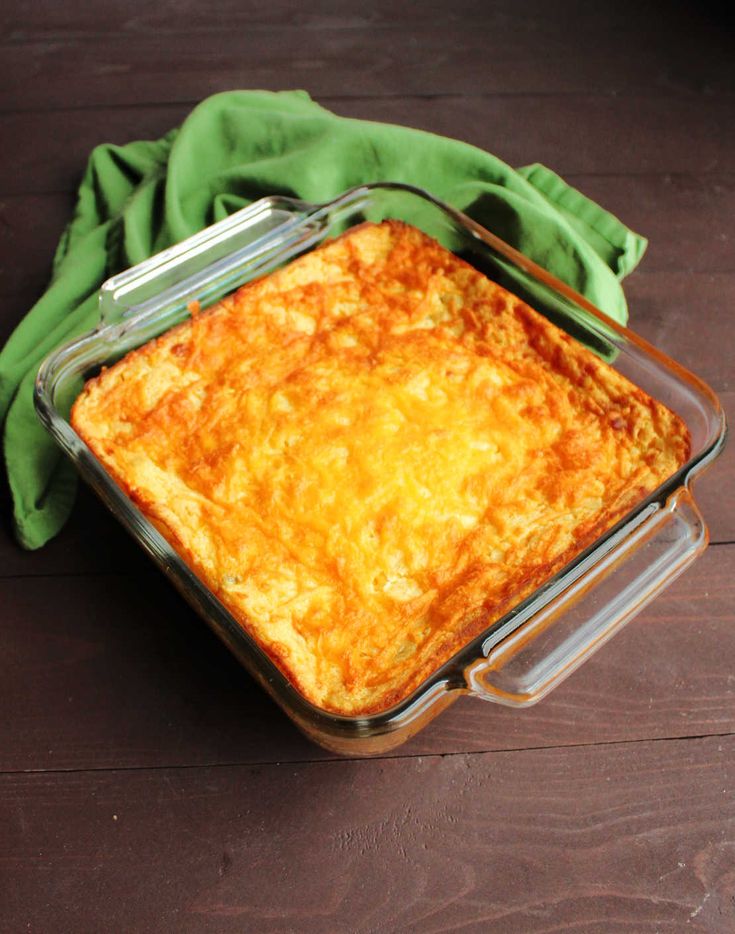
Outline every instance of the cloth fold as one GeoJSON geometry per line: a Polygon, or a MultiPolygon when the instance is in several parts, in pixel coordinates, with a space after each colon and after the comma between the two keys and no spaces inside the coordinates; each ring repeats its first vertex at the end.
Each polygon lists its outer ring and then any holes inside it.
{"type": "Polygon", "coordinates": [[[0,420],[4,427],[4,452],[18,541],[27,548],[38,548],[61,529],[72,508],[76,483],[73,470],[40,424],[33,409],[33,384],[40,361],[54,348],[98,324],[97,292],[104,280],[265,195],[282,194],[316,202],[325,201],[355,185],[373,181],[400,181],[418,185],[470,215],[579,291],[619,322],[628,318],[620,279],[637,266],[647,242],[539,163],[515,170],[494,156],[468,144],[410,128],[339,117],[312,101],[306,92],[231,91],[212,96],[196,107],[180,126],[159,140],[97,146],[92,152],[79,189],[74,214],[56,249],[49,288],[21,322],[0,353],[0,420]]]}

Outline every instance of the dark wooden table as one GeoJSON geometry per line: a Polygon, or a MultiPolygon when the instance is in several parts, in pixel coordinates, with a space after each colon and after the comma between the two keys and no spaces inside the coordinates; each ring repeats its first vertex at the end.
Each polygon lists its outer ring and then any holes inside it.
{"type": "MultiPolygon", "coordinates": [[[[713,541],[704,557],[604,650],[537,707],[520,713],[463,699],[410,744],[381,760],[341,761],[310,745],[252,682],[87,493],[81,493],[73,521],[58,539],[39,553],[22,553],[4,531],[0,539],[0,930],[10,932],[368,932],[735,931],[735,457],[728,452],[697,487],[713,541]]],[[[734,412],[735,33],[717,6],[688,3],[470,2],[299,4],[295,1],[198,3],[189,0],[8,3],[1,10],[0,339],[4,339],[41,291],[88,152],[96,143],[159,136],[209,92],[235,87],[308,88],[321,103],[345,115],[405,123],[468,140],[516,164],[543,161],[650,238],[650,252],[627,284],[633,327],[708,380],[734,412]]]]}

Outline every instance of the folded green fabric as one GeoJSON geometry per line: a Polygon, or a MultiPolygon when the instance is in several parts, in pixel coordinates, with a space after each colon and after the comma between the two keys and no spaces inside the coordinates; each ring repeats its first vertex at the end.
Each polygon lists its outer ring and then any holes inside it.
{"type": "Polygon", "coordinates": [[[92,153],[79,190],[75,213],[57,248],[49,288],[15,331],[0,354],[0,422],[4,422],[4,449],[18,541],[27,548],[38,548],[61,529],[72,507],[76,485],[73,471],[36,418],[32,401],[33,383],[40,361],[54,348],[98,324],[97,291],[105,279],[265,195],[282,193],[319,203],[350,187],[371,181],[403,181],[419,186],[461,209],[564,280],[620,322],[628,317],[620,279],[636,267],[647,242],[540,164],[514,170],[494,156],[461,142],[402,127],[341,118],[314,103],[305,92],[236,91],[215,95],[197,106],[181,125],[160,140],[98,146],[92,153]]]}

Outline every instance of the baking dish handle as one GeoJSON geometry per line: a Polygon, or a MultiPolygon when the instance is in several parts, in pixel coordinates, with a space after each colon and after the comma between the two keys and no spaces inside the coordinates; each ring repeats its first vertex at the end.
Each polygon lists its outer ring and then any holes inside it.
{"type": "Polygon", "coordinates": [[[101,288],[99,296],[100,318],[102,325],[113,325],[135,316],[144,315],[151,309],[160,314],[160,308],[179,300],[185,305],[195,298],[203,304],[208,304],[230,291],[247,279],[268,272],[271,266],[318,242],[326,233],[326,218],[317,214],[315,205],[292,198],[274,196],[261,199],[165,250],[107,280],[101,288]]]}
{"type": "Polygon", "coordinates": [[[708,537],[703,519],[687,488],[680,488],[662,509],[658,510],[606,554],[603,559],[550,601],[530,619],[505,638],[485,648],[486,656],[466,669],[465,676],[470,692],[485,700],[516,707],[531,705],[543,697],[588,658],[682,572],[706,546],[708,537]]]}
{"type": "Polygon", "coordinates": [[[360,186],[323,205],[278,195],[263,198],[106,281],[101,288],[99,299],[101,325],[115,325],[132,317],[141,318],[151,312],[160,315],[161,308],[177,304],[186,308],[194,299],[204,306],[212,303],[244,282],[266,273],[326,238],[330,226],[337,224],[341,217],[368,202],[369,186],[360,186]]]}

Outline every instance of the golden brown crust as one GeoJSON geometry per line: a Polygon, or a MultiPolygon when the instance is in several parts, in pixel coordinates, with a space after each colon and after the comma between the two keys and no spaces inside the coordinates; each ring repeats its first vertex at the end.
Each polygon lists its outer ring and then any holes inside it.
{"type": "Polygon", "coordinates": [[[682,465],[689,455],[688,433],[679,419],[537,313],[415,229],[393,221],[363,226],[239,291],[131,354],[87,384],[73,408],[72,423],[108,471],[307,699],[331,711],[352,715],[383,711],[405,697],[453,654],[567,563],[682,465]]]}

